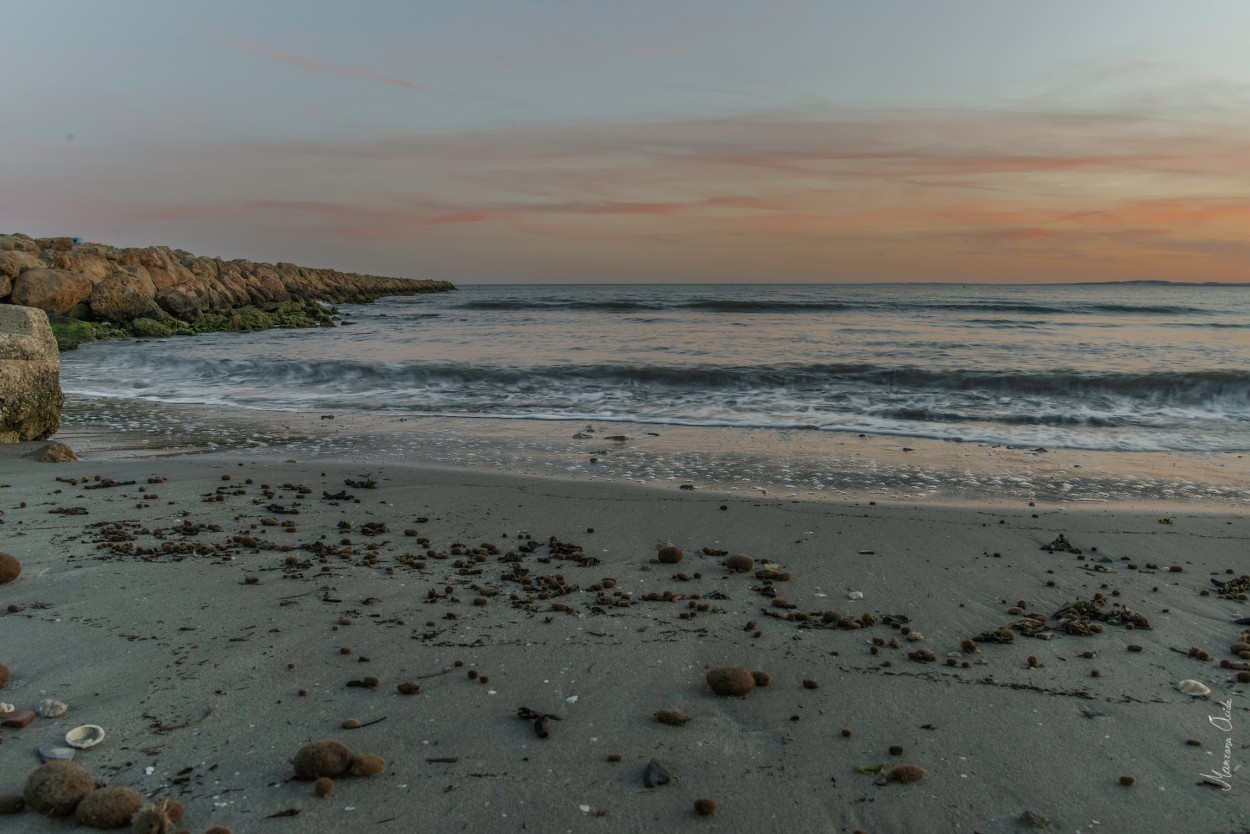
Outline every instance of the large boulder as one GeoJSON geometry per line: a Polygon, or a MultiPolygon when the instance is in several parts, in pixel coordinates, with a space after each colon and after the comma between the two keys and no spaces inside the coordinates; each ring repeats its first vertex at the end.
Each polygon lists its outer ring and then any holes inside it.
{"type": "Polygon", "coordinates": [[[71,251],[48,251],[47,256],[47,265],[53,268],[71,272],[81,273],[95,283],[109,275],[117,269],[117,265],[105,255],[100,253],[81,251],[77,249],[71,251]]]}
{"type": "Polygon", "coordinates": [[[36,238],[35,243],[41,250],[62,251],[67,252],[73,249],[74,245],[74,240],[70,237],[56,237],[52,238],[36,238]]]}
{"type": "Polygon", "coordinates": [[[178,285],[161,289],[156,296],[156,300],[160,307],[171,315],[184,321],[193,321],[203,315],[207,309],[206,305],[199,295],[187,285],[178,285]]]}
{"type": "Polygon", "coordinates": [[[26,270],[44,267],[45,265],[37,256],[31,253],[19,250],[0,250],[0,275],[11,279],[16,277],[26,270]]]}
{"type": "Polygon", "coordinates": [[[41,249],[34,239],[26,235],[18,233],[14,234],[0,235],[0,251],[22,251],[37,255],[41,249]]]}
{"type": "Polygon", "coordinates": [[[60,365],[58,348],[45,312],[30,307],[0,304],[0,442],[13,442],[45,439],[57,431],[64,399],[59,380],[60,365]]]}
{"type": "Polygon", "coordinates": [[[24,271],[15,279],[12,291],[12,302],[17,305],[32,307],[61,314],[68,314],[79,304],[86,301],[93,288],[93,282],[83,274],[60,270],[39,268],[24,271]]]}
{"type": "Polygon", "coordinates": [[[141,317],[163,318],[167,315],[159,306],[155,298],[156,289],[144,267],[123,267],[101,280],[91,292],[88,301],[92,313],[96,318],[117,323],[126,323],[141,317]]]}

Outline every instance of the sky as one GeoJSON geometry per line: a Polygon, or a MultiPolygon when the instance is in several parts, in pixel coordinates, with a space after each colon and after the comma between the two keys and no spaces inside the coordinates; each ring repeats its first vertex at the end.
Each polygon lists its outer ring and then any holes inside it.
{"type": "Polygon", "coordinates": [[[117,246],[168,245],[200,254],[472,283],[952,281],[1006,283],[1123,280],[1250,281],[1250,3],[1245,0],[855,0],[413,0],[189,3],[45,0],[7,4],[0,36],[0,232],[76,236],[117,246]]]}

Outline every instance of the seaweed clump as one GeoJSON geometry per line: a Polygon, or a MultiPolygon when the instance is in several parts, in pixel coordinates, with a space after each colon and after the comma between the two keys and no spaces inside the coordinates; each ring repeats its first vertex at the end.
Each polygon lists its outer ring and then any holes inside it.
{"type": "Polygon", "coordinates": [[[43,764],[32,772],[25,783],[23,794],[26,804],[39,813],[50,816],[67,816],[73,813],[80,802],[95,789],[95,782],[87,770],[75,762],[66,760],[57,760],[43,764]]]}
{"type": "Polygon", "coordinates": [[[1052,614],[1051,618],[1059,621],[1059,629],[1065,633],[1081,636],[1088,636],[1103,630],[1097,624],[1119,625],[1129,628],[1151,629],[1150,623],[1145,616],[1118,603],[1109,605],[1106,596],[1096,593],[1091,600],[1079,598],[1061,607],[1052,614]]]}

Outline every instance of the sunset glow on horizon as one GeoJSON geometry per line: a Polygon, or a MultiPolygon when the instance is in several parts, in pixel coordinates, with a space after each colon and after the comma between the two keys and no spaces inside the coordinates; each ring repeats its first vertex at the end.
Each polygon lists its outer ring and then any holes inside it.
{"type": "Polygon", "coordinates": [[[370,3],[363,10],[318,3],[222,3],[188,12],[147,3],[50,2],[12,11],[0,42],[0,71],[10,80],[0,131],[0,232],[73,236],[116,245],[168,244],[191,252],[468,283],[549,282],[1051,282],[1140,280],[1250,282],[1250,55],[1243,49],[1250,4],[1232,1],[1185,5],[1153,0],[1034,5],[987,2],[780,3],[692,2],[617,4],[540,2],[370,3]]]}

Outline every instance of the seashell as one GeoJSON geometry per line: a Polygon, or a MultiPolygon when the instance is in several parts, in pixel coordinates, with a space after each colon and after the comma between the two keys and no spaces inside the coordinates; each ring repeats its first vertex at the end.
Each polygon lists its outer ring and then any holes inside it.
{"type": "Polygon", "coordinates": [[[55,718],[64,715],[68,710],[68,705],[62,702],[52,699],[45,699],[37,705],[36,710],[40,716],[47,718],[55,718]]]}
{"type": "Polygon", "coordinates": [[[847,593],[847,598],[851,600],[863,599],[864,595],[862,591],[851,591],[847,593]]]}
{"type": "Polygon", "coordinates": [[[1211,690],[1208,686],[1196,680],[1190,679],[1179,681],[1178,687],[1181,691],[1192,696],[1202,696],[1210,694],[1211,690]]]}
{"type": "Polygon", "coordinates": [[[82,725],[71,730],[65,736],[66,743],[72,747],[80,749],[88,749],[102,742],[106,735],[104,729],[97,725],[82,725]]]}
{"type": "Polygon", "coordinates": [[[5,713],[12,712],[16,711],[16,706],[12,704],[8,703],[0,703],[0,713],[5,713]]]}

